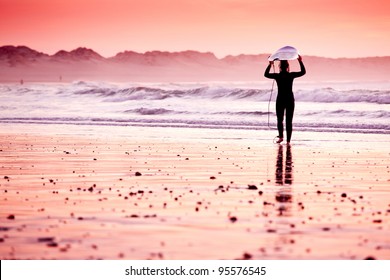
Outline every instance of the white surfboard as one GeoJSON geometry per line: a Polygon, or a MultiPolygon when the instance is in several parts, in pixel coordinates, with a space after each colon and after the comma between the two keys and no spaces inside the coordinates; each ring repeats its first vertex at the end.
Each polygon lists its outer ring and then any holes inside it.
{"type": "Polygon", "coordinates": [[[280,60],[293,60],[298,58],[299,54],[298,50],[295,48],[291,46],[286,46],[279,49],[268,58],[269,61],[280,60]]]}

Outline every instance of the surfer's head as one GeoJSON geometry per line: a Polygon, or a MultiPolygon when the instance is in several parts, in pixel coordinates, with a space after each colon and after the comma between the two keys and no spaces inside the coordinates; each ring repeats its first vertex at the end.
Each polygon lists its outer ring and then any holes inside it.
{"type": "Polygon", "coordinates": [[[289,62],[286,60],[281,60],[279,66],[280,72],[289,72],[289,62]]]}

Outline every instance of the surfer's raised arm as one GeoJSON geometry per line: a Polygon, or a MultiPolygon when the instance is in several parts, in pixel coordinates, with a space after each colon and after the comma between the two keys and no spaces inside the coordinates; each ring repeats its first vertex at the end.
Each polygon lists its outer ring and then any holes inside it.
{"type": "Polygon", "coordinates": [[[274,63],[273,61],[269,61],[269,64],[266,69],[264,75],[266,78],[275,79],[277,75],[278,74],[272,73],[270,73],[270,69],[271,67],[274,63]]]}
{"type": "Polygon", "coordinates": [[[302,58],[299,54],[298,59],[298,61],[300,65],[300,70],[301,68],[300,72],[295,72],[294,75],[296,77],[300,77],[306,74],[306,70],[302,60],[302,58]]]}

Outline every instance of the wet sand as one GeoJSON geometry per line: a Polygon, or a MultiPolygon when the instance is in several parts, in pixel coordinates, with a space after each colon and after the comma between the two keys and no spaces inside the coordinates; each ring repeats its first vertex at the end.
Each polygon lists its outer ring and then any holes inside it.
{"type": "Polygon", "coordinates": [[[34,131],[4,128],[0,129],[0,259],[367,259],[390,259],[390,152],[388,135],[373,135],[317,133],[294,133],[295,141],[291,147],[271,143],[274,132],[194,129],[122,128],[119,134],[115,131],[73,132],[63,133],[61,129],[34,131]]]}

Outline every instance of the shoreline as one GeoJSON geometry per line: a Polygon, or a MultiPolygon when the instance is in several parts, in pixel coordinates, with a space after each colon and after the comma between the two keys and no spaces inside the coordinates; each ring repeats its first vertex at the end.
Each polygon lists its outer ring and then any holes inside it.
{"type": "Polygon", "coordinates": [[[46,126],[42,130],[33,125],[15,126],[11,129],[3,124],[0,135],[0,190],[1,195],[0,216],[2,224],[0,231],[0,255],[2,259],[278,259],[363,259],[370,257],[377,259],[390,259],[390,240],[386,233],[390,230],[390,212],[388,184],[390,180],[388,135],[369,135],[333,133],[294,132],[292,146],[275,145],[271,142],[275,131],[235,131],[223,130],[132,127],[118,128],[80,127],[65,131],[63,126],[46,126]]]}

